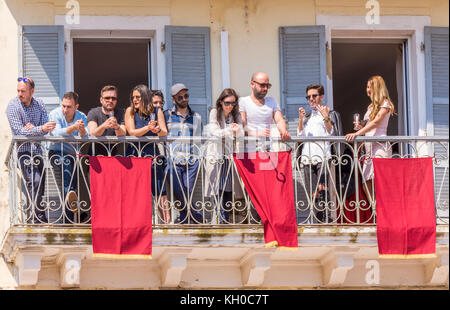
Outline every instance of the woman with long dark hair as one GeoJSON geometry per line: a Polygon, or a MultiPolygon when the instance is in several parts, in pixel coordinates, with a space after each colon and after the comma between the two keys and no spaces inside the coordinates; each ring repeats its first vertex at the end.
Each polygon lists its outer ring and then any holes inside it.
{"type": "Polygon", "coordinates": [[[232,165],[231,155],[233,151],[233,137],[239,137],[244,136],[244,132],[238,104],[239,97],[235,90],[228,88],[223,90],[210,112],[209,123],[207,129],[208,136],[222,138],[220,143],[209,143],[205,157],[206,162],[205,166],[206,178],[205,197],[215,197],[218,209],[217,215],[218,219],[218,223],[229,223],[232,210],[232,205],[233,191],[236,197],[242,196],[242,190],[237,178],[232,177],[235,173],[232,165]]]}
{"type": "MultiPolygon", "coordinates": [[[[167,135],[167,128],[162,110],[163,109],[153,106],[147,86],[141,84],[134,87],[130,95],[130,105],[125,112],[125,126],[129,135],[138,137],[147,136],[162,137],[167,135]]],[[[155,142],[141,142],[134,144],[130,144],[127,150],[127,156],[153,157],[157,157],[161,154],[155,142]]],[[[166,198],[166,191],[162,177],[163,175],[162,166],[153,164],[151,169],[152,173],[152,194],[156,197],[161,196],[166,198]]],[[[171,221],[169,216],[168,221],[171,221]]]]}

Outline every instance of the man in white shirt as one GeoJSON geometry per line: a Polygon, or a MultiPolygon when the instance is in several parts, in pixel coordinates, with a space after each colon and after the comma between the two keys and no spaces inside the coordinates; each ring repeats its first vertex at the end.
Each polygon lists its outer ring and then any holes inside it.
{"type": "MultiPolygon", "coordinates": [[[[316,220],[320,223],[324,223],[329,222],[329,209],[327,204],[329,200],[329,194],[326,187],[329,173],[329,168],[328,161],[331,157],[331,153],[330,142],[305,142],[302,147],[300,163],[305,175],[305,184],[307,195],[311,195],[311,199],[313,202],[316,220]]],[[[315,137],[325,137],[335,135],[335,128],[334,123],[330,118],[330,109],[323,103],[324,93],[324,87],[319,84],[312,84],[307,87],[306,92],[306,98],[312,110],[311,114],[307,116],[304,108],[299,108],[299,121],[297,133],[298,136],[315,137]]],[[[333,114],[338,114],[334,110],[333,114]]]]}
{"type": "MultiPolygon", "coordinates": [[[[273,97],[266,97],[268,91],[271,87],[268,75],[263,72],[257,72],[252,75],[251,84],[252,92],[250,96],[240,98],[239,102],[239,106],[244,128],[248,136],[263,137],[267,137],[269,140],[272,121],[275,121],[276,125],[283,140],[289,139],[290,135],[287,129],[285,120],[276,101],[273,97]]],[[[265,145],[262,150],[267,151],[270,147],[270,143],[265,145]]]]}

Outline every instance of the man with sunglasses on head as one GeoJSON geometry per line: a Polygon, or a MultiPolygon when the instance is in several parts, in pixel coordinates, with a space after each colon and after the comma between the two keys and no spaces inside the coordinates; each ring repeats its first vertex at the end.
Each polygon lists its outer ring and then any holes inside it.
{"type": "MultiPolygon", "coordinates": [[[[55,122],[48,121],[48,116],[43,101],[33,97],[35,86],[34,81],[28,77],[18,78],[17,91],[17,96],[10,101],[7,107],[6,112],[13,136],[42,136],[52,131],[55,127],[55,122]]],[[[47,223],[47,218],[45,214],[45,208],[41,205],[42,197],[44,191],[45,179],[44,165],[40,141],[34,143],[19,143],[18,152],[18,158],[22,175],[28,191],[26,195],[28,202],[26,208],[27,223],[36,224],[40,224],[47,223]]]]}
{"type": "MultiPolygon", "coordinates": [[[[191,142],[182,141],[184,142],[173,142],[169,144],[168,178],[172,185],[175,199],[181,203],[179,207],[180,214],[177,222],[183,224],[195,224],[203,222],[202,211],[194,208],[192,204],[188,205],[192,194],[199,167],[198,152],[201,145],[191,142]]],[[[171,98],[174,104],[172,109],[164,111],[165,119],[168,131],[168,137],[193,137],[202,135],[202,122],[200,114],[192,110],[189,105],[189,96],[188,89],[184,84],[178,83],[172,86],[170,90],[171,98]]]]}
{"type": "MultiPolygon", "coordinates": [[[[124,110],[116,108],[118,97],[118,91],[116,87],[112,85],[108,85],[103,87],[100,93],[100,100],[101,106],[91,109],[88,113],[87,118],[89,135],[94,136],[126,136],[126,130],[124,122],[124,110]]],[[[101,145],[96,145],[95,150],[95,155],[107,155],[106,148],[101,145]]],[[[117,155],[116,153],[121,151],[114,147],[114,154],[110,155],[117,155]]]]}
{"type": "MultiPolygon", "coordinates": [[[[330,142],[305,142],[301,149],[300,167],[304,172],[307,195],[312,195],[311,200],[315,202],[314,212],[316,219],[319,223],[325,223],[330,222],[330,213],[326,201],[330,201],[329,192],[327,189],[328,177],[330,169],[328,162],[332,156],[331,151],[330,142]]],[[[324,87],[320,84],[312,84],[306,87],[306,98],[311,108],[311,113],[307,116],[306,111],[303,107],[298,108],[299,114],[299,120],[297,132],[297,136],[316,137],[326,137],[334,135],[342,135],[341,122],[339,113],[335,111],[331,111],[324,103],[324,87]]]]}
{"type": "MultiPolygon", "coordinates": [[[[239,106],[244,128],[246,132],[249,136],[264,137],[270,138],[272,121],[275,121],[278,130],[282,139],[286,140],[290,138],[290,135],[287,129],[285,120],[274,97],[266,97],[268,91],[272,86],[269,82],[269,78],[267,74],[263,72],[257,72],[252,75],[250,87],[251,85],[252,92],[250,96],[242,97],[239,100],[239,106]]],[[[266,151],[271,147],[266,143],[262,150],[266,151]]]]}

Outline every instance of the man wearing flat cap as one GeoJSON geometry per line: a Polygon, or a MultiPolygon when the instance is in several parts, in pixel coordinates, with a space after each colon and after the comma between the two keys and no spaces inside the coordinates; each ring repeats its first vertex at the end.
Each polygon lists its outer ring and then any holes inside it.
{"type": "Polygon", "coordinates": [[[179,137],[185,141],[175,141],[169,144],[170,159],[167,166],[169,182],[172,183],[175,202],[175,206],[179,209],[180,215],[177,222],[184,224],[197,224],[203,222],[202,211],[194,208],[189,202],[192,194],[199,167],[199,159],[198,155],[200,147],[199,143],[194,143],[191,138],[195,136],[201,137],[202,131],[202,123],[200,114],[192,110],[189,105],[189,90],[184,84],[178,83],[172,86],[170,90],[171,98],[174,104],[172,108],[165,111],[164,114],[168,130],[168,137],[179,137]]]}

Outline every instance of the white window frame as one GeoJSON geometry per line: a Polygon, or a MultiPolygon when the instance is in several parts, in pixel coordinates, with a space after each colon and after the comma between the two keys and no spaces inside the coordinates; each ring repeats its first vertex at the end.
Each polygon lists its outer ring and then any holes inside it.
{"type": "MultiPolygon", "coordinates": [[[[410,135],[423,135],[427,130],[426,89],[425,54],[422,49],[422,45],[424,41],[424,27],[432,25],[430,16],[380,16],[380,24],[366,24],[366,16],[348,16],[326,15],[317,14],[316,19],[316,25],[325,25],[325,36],[329,47],[332,48],[332,39],[369,39],[373,38],[382,39],[401,39],[406,40],[409,53],[407,62],[408,70],[407,82],[409,86],[408,93],[409,102],[408,113],[410,135]]],[[[332,90],[332,79],[327,75],[328,100],[332,108],[333,103],[332,90]]]]}
{"type": "Polygon", "coordinates": [[[159,89],[165,92],[166,77],[165,70],[165,59],[164,50],[160,47],[164,41],[164,27],[170,24],[170,16],[94,16],[80,15],[80,24],[66,24],[66,15],[55,15],[55,25],[64,25],[65,55],[65,65],[66,90],[74,90],[73,51],[73,40],[80,38],[98,38],[102,39],[106,38],[115,39],[147,39],[150,41],[151,53],[150,66],[151,70],[150,74],[151,86],[152,89],[159,89]]]}

